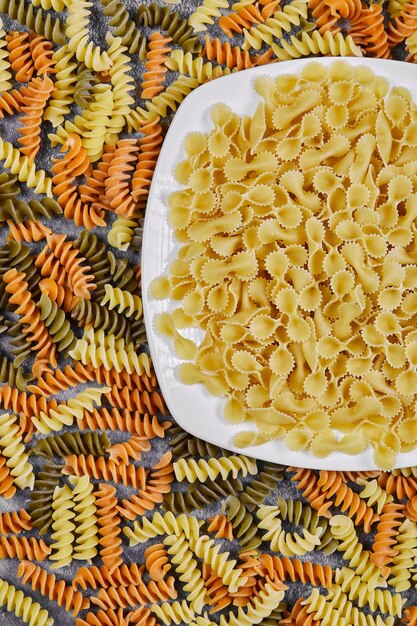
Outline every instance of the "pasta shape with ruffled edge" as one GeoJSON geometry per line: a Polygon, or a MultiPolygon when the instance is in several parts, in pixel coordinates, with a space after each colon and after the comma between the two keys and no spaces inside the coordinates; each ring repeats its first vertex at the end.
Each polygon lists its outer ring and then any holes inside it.
{"type": "Polygon", "coordinates": [[[33,466],[29,463],[28,458],[17,421],[17,417],[12,414],[6,414],[0,415],[0,445],[3,456],[7,459],[6,466],[11,468],[11,476],[13,476],[14,483],[21,489],[28,487],[33,490],[35,476],[33,470],[33,466]]]}
{"type": "MultiPolygon", "coordinates": [[[[374,188],[372,201],[362,160],[379,163],[378,189],[387,185],[389,207],[405,201],[412,189],[411,172],[398,169],[393,177],[387,174],[388,163],[397,161],[385,129],[410,122],[411,95],[402,89],[390,90],[386,81],[359,67],[354,70],[338,60],[327,70],[316,63],[308,64],[299,76],[257,79],[255,87],[263,99],[250,119],[241,119],[221,103],[212,109],[213,128],[208,135],[192,132],[184,141],[185,158],[174,171],[181,188],[169,196],[169,220],[184,244],[166,276],[156,280],[151,287],[154,298],[179,300],[183,307],[156,317],[156,330],[171,338],[178,357],[194,362],[180,365],[179,378],[187,384],[203,383],[212,395],[229,396],[225,409],[226,420],[240,422],[243,415],[258,425],[258,432],[239,433],[234,442],[243,447],[282,437],[292,450],[310,449],[316,456],[325,456],[331,448],[355,455],[372,443],[376,464],[388,470],[400,450],[409,450],[416,438],[413,419],[401,397],[412,394],[414,337],[401,327],[402,345],[389,346],[389,328],[398,326],[393,312],[407,278],[386,278],[395,259],[386,255],[388,230],[372,233],[372,242],[379,248],[370,250],[367,232],[363,233],[367,245],[351,240],[351,222],[362,233],[360,222],[363,211],[376,211],[384,200],[374,188]],[[334,217],[329,226],[341,242],[322,248],[328,226],[321,223],[314,212],[340,195],[346,196],[347,215],[334,217]],[[313,137],[333,129],[321,146],[311,147],[309,139],[286,137],[298,115],[313,123],[313,137]],[[352,152],[352,136],[332,115],[356,116],[355,106],[360,103],[361,112],[366,101],[369,112],[361,118],[359,138],[352,152]],[[367,320],[363,331],[355,327],[373,293],[382,290],[374,310],[376,329],[367,320]],[[371,353],[384,346],[388,376],[397,382],[388,385],[387,371],[373,371],[371,353]],[[283,212],[278,219],[272,210],[273,196],[267,180],[279,181],[283,212]],[[355,397],[355,420],[347,427],[348,407],[333,408],[335,398],[355,397]],[[188,326],[200,327],[206,336],[199,347],[179,332],[188,326]],[[365,299],[345,301],[344,280],[357,285],[365,299]],[[321,292],[315,277],[323,267],[328,277],[328,291],[321,292]],[[222,167],[226,182],[216,180],[207,163],[222,167]],[[330,107],[320,122],[313,111],[325,101],[330,107]],[[253,212],[248,219],[240,194],[248,194],[253,212]],[[399,416],[399,425],[392,434],[385,428],[394,414],[399,416]],[[301,336],[309,345],[308,355],[292,344],[301,336]],[[273,152],[265,151],[271,140],[269,133],[281,133],[273,152]],[[242,155],[251,149],[253,160],[230,155],[232,146],[242,155]],[[375,390],[381,375],[385,383],[383,400],[375,390]],[[358,380],[364,358],[368,366],[366,380],[358,380]],[[362,428],[371,415],[380,415],[371,428],[362,428]],[[333,376],[340,365],[344,371],[337,380],[344,380],[343,389],[333,376]],[[266,383],[260,374],[267,366],[272,378],[266,383]],[[254,241],[248,241],[248,224],[253,230],[254,241]],[[287,238],[287,228],[294,230],[290,246],[287,238]],[[323,162],[329,158],[333,164],[332,173],[323,162]],[[340,429],[344,435],[338,439],[332,429],[340,429]],[[238,304],[245,293],[245,310],[238,304]],[[351,99],[355,83],[359,94],[351,99]],[[372,95],[363,88],[372,83],[372,95]],[[271,248],[281,241],[279,251],[271,248]]],[[[325,484],[340,505],[341,493],[350,509],[365,526],[377,520],[375,513],[352,490],[325,484]]],[[[411,158],[411,149],[403,145],[402,160],[411,158]]],[[[403,228],[395,223],[396,207],[389,229],[403,228]]],[[[407,295],[405,305],[408,311],[413,300],[407,295]]],[[[410,212],[415,200],[407,199],[410,212]]]]}
{"type": "Polygon", "coordinates": [[[54,621],[46,609],[43,609],[39,603],[32,600],[32,598],[24,594],[22,590],[17,590],[14,586],[0,578],[0,606],[6,606],[7,610],[14,613],[18,618],[22,618],[23,621],[32,625],[41,626],[52,626],[54,621]]]}

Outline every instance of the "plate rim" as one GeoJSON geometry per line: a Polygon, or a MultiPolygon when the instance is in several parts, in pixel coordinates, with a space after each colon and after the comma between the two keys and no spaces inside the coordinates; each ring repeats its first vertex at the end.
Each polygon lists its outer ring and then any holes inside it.
{"type": "MultiPolygon", "coordinates": [[[[161,392],[168,410],[176,423],[188,433],[195,437],[202,438],[198,428],[194,429],[188,422],[184,422],[178,409],[172,402],[158,355],[150,309],[152,299],[149,295],[148,260],[151,264],[151,256],[147,254],[147,244],[154,205],[161,201],[156,197],[159,184],[160,169],[168,170],[164,162],[170,139],[175,135],[178,121],[195,102],[200,100],[205,91],[219,90],[224,82],[248,80],[262,75],[275,77],[286,73],[298,73],[307,64],[317,62],[327,66],[339,61],[343,61],[354,66],[365,65],[384,76],[383,68],[395,65],[402,68],[399,77],[405,72],[410,74],[410,78],[417,78],[417,67],[413,64],[397,60],[360,57],[305,57],[246,69],[226,75],[200,85],[191,91],[178,106],[164,139],[153,174],[148,196],[143,227],[141,258],[141,271],[143,314],[149,349],[161,392]]],[[[263,461],[310,469],[360,471],[381,470],[374,464],[372,446],[367,447],[366,452],[359,455],[349,455],[339,452],[334,452],[323,458],[316,457],[306,450],[295,452],[285,446],[284,455],[296,457],[296,462],[288,463],[288,459],[278,460],[271,460],[270,455],[263,454],[264,447],[274,442],[282,444],[283,440],[272,440],[264,444],[237,449],[230,441],[220,442],[215,437],[211,438],[205,434],[203,438],[207,442],[237,454],[243,455],[263,461]],[[372,458],[359,464],[354,468],[356,458],[361,458],[366,454],[372,458]],[[347,463],[346,467],[340,467],[344,459],[347,463]]],[[[408,453],[398,454],[394,469],[408,467],[413,464],[410,455],[416,455],[414,464],[417,460],[417,447],[408,453]]],[[[179,162],[185,133],[181,136],[176,156],[172,160],[171,166],[179,162]]],[[[248,429],[250,425],[244,422],[235,425],[224,421],[224,425],[240,427],[236,431],[248,429]]],[[[417,87],[413,90],[413,85],[406,84],[417,103],[417,87]]],[[[164,340],[167,350],[174,354],[173,348],[164,340]]],[[[176,376],[179,386],[188,387],[180,381],[176,376]]],[[[198,128],[190,128],[187,132],[199,131],[198,128]]],[[[204,106],[207,111],[212,104],[204,106]]],[[[217,416],[213,416],[213,420],[218,420],[217,416]]],[[[405,82],[400,77],[398,82],[405,82]]],[[[198,382],[199,387],[205,388],[198,382]]]]}

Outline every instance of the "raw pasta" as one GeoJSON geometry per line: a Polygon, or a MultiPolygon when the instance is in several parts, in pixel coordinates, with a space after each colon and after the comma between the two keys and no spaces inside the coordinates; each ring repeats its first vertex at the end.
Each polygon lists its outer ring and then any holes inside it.
{"type": "MultiPolygon", "coordinates": [[[[45,626],[53,620],[63,626],[150,626],[190,622],[197,626],[319,626],[333,620],[338,625],[417,624],[415,561],[417,509],[417,467],[385,472],[320,472],[249,460],[191,436],[165,416],[167,412],[148,353],[141,309],[141,275],[139,259],[147,199],[158,156],[173,112],[186,95],[199,84],[229,72],[312,54],[347,54],[416,59],[415,0],[364,1],[356,0],[266,0],[169,2],[134,3],[121,0],[0,0],[0,111],[2,133],[0,175],[0,492],[4,506],[0,515],[0,561],[5,581],[0,581],[0,621],[45,626]],[[320,565],[320,552],[332,556],[332,565],[320,565]],[[281,553],[270,554],[271,542],[281,553]]],[[[387,122],[373,117],[380,105],[354,92],[345,107],[349,89],[343,76],[336,76],[330,115],[314,106],[301,129],[295,117],[293,131],[274,129],[275,138],[263,141],[261,113],[241,124],[230,112],[219,112],[216,132],[208,145],[194,135],[190,164],[195,170],[192,187],[207,185],[204,172],[212,158],[217,183],[226,154],[234,158],[253,149],[262,170],[276,140],[289,157],[281,170],[295,170],[291,160],[301,133],[309,136],[309,149],[319,147],[326,133],[339,134],[352,99],[359,128],[347,127],[347,138],[354,147],[362,133],[375,135],[383,152],[372,157],[366,185],[374,199],[374,178],[390,148],[397,170],[387,169],[378,183],[385,206],[399,176],[404,189],[414,178],[413,162],[415,109],[406,92],[399,89],[383,109],[387,122]],[[315,116],[321,119],[321,129],[313,136],[315,116]]],[[[266,210],[270,171],[249,174],[259,178],[256,189],[241,189],[242,180],[229,183],[225,207],[232,213],[234,198],[247,194],[237,229],[235,216],[215,225],[231,232],[211,232],[210,258],[226,259],[235,254],[236,233],[247,226],[250,205],[260,218],[266,210]]],[[[413,315],[410,260],[399,259],[407,275],[399,286],[396,265],[385,276],[383,309],[407,288],[406,313],[413,315]]],[[[177,308],[166,329],[183,355],[196,351],[181,335],[190,318],[177,308]]],[[[353,213],[366,238],[354,240],[374,253],[380,250],[375,226],[361,206],[353,213]]],[[[262,284],[254,283],[260,320],[248,322],[265,344],[270,338],[262,284]]],[[[194,262],[204,241],[195,241],[189,255],[175,266],[177,296],[188,290],[184,263],[194,262]]],[[[400,224],[394,225],[389,245],[401,246],[402,238],[416,227],[399,200],[400,224]]],[[[203,188],[195,194],[205,222],[213,215],[213,198],[203,188]]],[[[296,215],[277,204],[285,232],[297,232],[296,215]]],[[[343,399],[368,397],[362,381],[356,388],[340,383],[343,399]]],[[[287,188],[291,203],[313,211],[309,187],[299,199],[287,188]]],[[[268,440],[270,432],[240,434],[244,445],[268,440]]],[[[319,432],[322,414],[313,414],[302,428],[319,432]]],[[[393,433],[413,433],[413,421],[399,430],[400,416],[392,417],[393,433]]],[[[358,158],[349,166],[356,177],[367,146],[359,143],[358,158]]],[[[189,195],[181,197],[187,210],[177,212],[178,225],[194,206],[189,195]]],[[[291,85],[282,86],[279,105],[291,105],[291,85]]],[[[249,227],[244,244],[252,250],[260,246],[249,227]]],[[[297,270],[293,280],[301,292],[306,274],[297,270]]],[[[365,431],[377,440],[379,433],[362,416],[365,431]]],[[[393,397],[383,402],[384,416],[396,407],[393,397]]],[[[318,240],[313,237],[309,248],[319,263],[318,240]]],[[[332,184],[326,167],[315,182],[332,184]]],[[[371,93],[375,85],[366,73],[361,79],[371,93]]],[[[400,375],[400,370],[384,367],[384,376],[400,375]]],[[[381,222],[390,218],[388,206],[383,207],[381,222]]],[[[289,443],[302,445],[304,431],[289,443]]],[[[227,328],[228,337],[246,322],[227,328]]],[[[265,90],[271,110],[274,94],[265,90]]],[[[331,374],[336,379],[344,373],[336,367],[331,374]]],[[[305,345],[306,364],[313,353],[305,345]]],[[[259,387],[251,400],[262,400],[259,387]]],[[[381,101],[381,84],[373,94],[381,101]]],[[[285,409],[294,414],[287,395],[285,409]]],[[[293,248],[291,264],[301,251],[293,248]]]]}
{"type": "MultiPolygon", "coordinates": [[[[187,384],[202,383],[210,393],[228,398],[223,413],[230,422],[254,422],[259,432],[242,432],[234,439],[237,446],[253,445],[281,437],[291,450],[307,449],[320,458],[336,450],[355,455],[372,445],[376,464],[385,469],[392,467],[399,452],[412,450],[417,442],[417,423],[413,414],[417,377],[415,370],[414,292],[417,260],[413,252],[413,225],[417,197],[415,193],[414,130],[417,108],[406,89],[389,87],[387,81],[363,66],[351,67],[338,60],[327,68],[316,62],[305,66],[299,75],[257,78],[254,87],[262,98],[252,117],[240,118],[224,105],[215,105],[211,111],[213,130],[207,135],[193,132],[184,139],[186,158],[178,164],[174,175],[182,187],[169,196],[169,220],[182,244],[167,276],[156,280],[151,287],[154,297],[178,300],[177,314],[162,313],[156,320],[157,330],[172,339],[178,357],[189,362],[180,365],[179,376],[187,384]],[[181,335],[180,328],[197,325],[203,332],[199,346],[181,335]]],[[[343,488],[336,497],[358,512],[358,521],[368,513],[364,502],[343,488]]]]}

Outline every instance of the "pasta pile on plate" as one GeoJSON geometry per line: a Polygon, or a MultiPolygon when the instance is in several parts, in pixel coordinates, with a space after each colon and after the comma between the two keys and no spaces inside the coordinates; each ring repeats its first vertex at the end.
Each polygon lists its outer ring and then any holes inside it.
{"type": "Polygon", "coordinates": [[[153,282],[153,296],[177,300],[181,306],[158,317],[157,328],[173,339],[178,356],[189,362],[180,365],[180,378],[186,383],[203,383],[210,393],[227,397],[224,413],[228,421],[255,423],[258,431],[241,432],[235,440],[240,447],[282,437],[292,450],[308,449],[321,458],[336,450],[355,455],[372,445],[376,463],[385,470],[393,467],[398,453],[412,450],[417,442],[415,403],[417,396],[417,238],[417,107],[406,88],[394,87],[364,66],[353,67],[339,60],[327,68],[318,62],[309,63],[299,74],[256,78],[254,86],[261,99],[252,116],[240,118],[221,102],[211,110],[213,128],[208,135],[192,131],[184,140],[186,158],[176,166],[175,177],[182,187],[169,196],[169,220],[182,246],[167,275],[153,282]],[[180,334],[179,329],[197,325],[205,333],[199,346],[180,334]]]}

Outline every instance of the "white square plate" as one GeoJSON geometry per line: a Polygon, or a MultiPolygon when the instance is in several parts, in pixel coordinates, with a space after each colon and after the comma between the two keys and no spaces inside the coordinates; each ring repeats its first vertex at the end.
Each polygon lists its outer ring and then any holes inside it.
{"type": "MultiPolygon", "coordinates": [[[[142,257],[142,282],[144,315],[151,354],[161,389],[168,408],[175,420],[188,432],[213,444],[266,461],[287,465],[317,469],[358,470],[376,469],[371,448],[357,457],[335,452],[324,458],[317,458],[307,451],[294,452],[289,450],[281,440],[272,441],[259,446],[237,449],[232,444],[232,436],[240,431],[250,429],[250,424],[234,425],[226,422],[223,416],[224,399],[209,395],[201,384],[185,385],[178,378],[178,367],[182,362],[176,355],[172,346],[172,340],[155,331],[154,321],[159,313],[171,310],[181,304],[167,300],[153,300],[150,294],[149,285],[154,279],[166,273],[179,248],[167,219],[167,197],[176,189],[182,188],[175,180],[172,173],[175,166],[185,155],[183,148],[184,137],[193,130],[207,133],[211,130],[210,109],[216,103],[223,102],[239,115],[249,115],[254,112],[260,99],[253,87],[253,81],[257,76],[264,75],[275,77],[285,73],[298,73],[307,64],[312,62],[311,58],[277,63],[245,70],[209,82],[194,90],[182,103],[171,124],[163,145],[154,174],[148,201],[144,227],[142,257]]],[[[417,69],[415,65],[397,61],[363,58],[346,57],[342,60],[353,65],[367,65],[376,73],[387,78],[392,86],[403,86],[408,88],[417,103],[417,69]]],[[[398,455],[396,467],[405,467],[417,464],[417,451],[398,455]]],[[[187,329],[183,334],[191,339],[201,340],[202,332],[198,329],[187,329]]],[[[334,62],[336,58],[324,57],[317,60],[327,66],[334,62]]]]}

